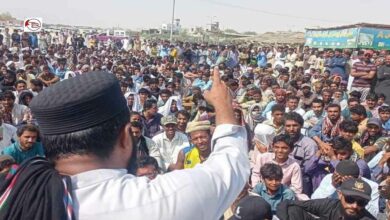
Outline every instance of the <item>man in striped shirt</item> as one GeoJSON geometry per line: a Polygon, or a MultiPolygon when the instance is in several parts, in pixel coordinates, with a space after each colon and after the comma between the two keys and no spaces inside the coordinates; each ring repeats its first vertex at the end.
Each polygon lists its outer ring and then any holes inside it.
{"type": "Polygon", "coordinates": [[[364,102],[365,102],[367,94],[369,93],[372,81],[374,79],[376,72],[376,66],[370,62],[371,56],[373,56],[369,53],[366,53],[361,61],[354,64],[353,65],[351,73],[351,76],[355,77],[352,84],[352,91],[358,91],[362,93],[361,100],[359,101],[364,102]]]}

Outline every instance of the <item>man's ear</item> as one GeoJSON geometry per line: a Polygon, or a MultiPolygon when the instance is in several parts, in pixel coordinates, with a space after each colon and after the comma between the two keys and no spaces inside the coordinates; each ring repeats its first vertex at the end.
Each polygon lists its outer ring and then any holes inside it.
{"type": "Polygon", "coordinates": [[[131,124],[129,123],[127,123],[121,130],[119,137],[118,144],[120,149],[126,151],[130,151],[130,153],[133,149],[133,139],[131,131],[131,124]]]}

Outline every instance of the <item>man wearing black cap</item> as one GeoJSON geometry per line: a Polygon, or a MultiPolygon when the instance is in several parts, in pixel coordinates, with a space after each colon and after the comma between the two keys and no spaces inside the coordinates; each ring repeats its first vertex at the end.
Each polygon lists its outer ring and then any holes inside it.
{"type": "Polygon", "coordinates": [[[373,216],[364,208],[371,199],[371,188],[369,184],[360,179],[351,178],[342,183],[338,192],[339,200],[325,198],[327,199],[319,199],[307,201],[298,201],[286,200],[278,205],[277,214],[280,220],[288,220],[325,219],[333,220],[338,219],[357,219],[366,220],[377,219],[373,216]]]}
{"type": "Polygon", "coordinates": [[[365,207],[373,216],[377,216],[379,211],[378,202],[379,199],[378,184],[375,182],[360,176],[360,172],[359,167],[356,163],[350,160],[343,160],[338,163],[333,174],[329,174],[324,177],[321,182],[319,186],[315,191],[311,197],[311,199],[322,199],[327,198],[336,199],[338,198],[337,191],[341,184],[347,180],[351,178],[359,178],[363,181],[370,185],[372,190],[371,194],[371,198],[366,207],[365,207]]]}
{"type": "Polygon", "coordinates": [[[272,218],[272,213],[270,204],[267,203],[264,199],[259,196],[257,196],[249,194],[250,195],[247,195],[239,201],[235,210],[235,212],[232,217],[231,217],[227,220],[271,220],[272,218]]]}
{"type": "Polygon", "coordinates": [[[47,220],[56,219],[92,219],[97,220],[116,219],[170,219],[218,219],[239,194],[249,176],[249,166],[245,128],[236,125],[232,105],[232,101],[227,88],[220,80],[218,68],[214,73],[213,88],[205,93],[205,98],[215,107],[217,126],[213,134],[212,146],[214,150],[207,161],[193,169],[176,171],[150,180],[145,177],[136,178],[127,172],[126,167],[135,163],[131,132],[131,125],[129,121],[129,111],[118,82],[114,75],[102,72],[93,72],[66,80],[46,89],[34,98],[30,106],[40,126],[43,144],[49,161],[42,158],[35,158],[25,162],[14,175],[10,174],[6,181],[0,185],[0,195],[1,199],[0,219],[14,220],[21,219],[47,220]]]}

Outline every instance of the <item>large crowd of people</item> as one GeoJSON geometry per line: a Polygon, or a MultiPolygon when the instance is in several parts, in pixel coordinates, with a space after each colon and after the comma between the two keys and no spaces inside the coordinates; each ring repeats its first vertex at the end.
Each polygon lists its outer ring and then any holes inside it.
{"type": "MultiPolygon", "coordinates": [[[[22,206],[24,200],[12,195],[12,190],[23,192],[23,186],[12,188],[17,179],[30,186],[29,178],[42,181],[33,170],[38,167],[24,165],[37,156],[47,158],[61,174],[70,176],[77,202],[68,216],[84,219],[124,219],[126,214],[137,219],[147,212],[148,219],[173,219],[177,209],[185,209],[193,203],[197,208],[198,218],[190,211],[180,219],[361,219],[390,219],[390,52],[385,50],[377,51],[369,49],[325,49],[279,45],[261,46],[252,43],[235,45],[218,45],[160,40],[144,40],[139,37],[117,41],[100,41],[93,35],[86,36],[64,32],[12,33],[6,28],[0,35],[0,153],[0,217],[7,219],[21,219],[24,210],[16,211],[17,205],[22,206]],[[142,184],[155,183],[161,184],[133,200],[123,197],[126,193],[135,192],[136,185],[124,185],[127,180],[113,182],[93,189],[95,194],[88,198],[95,183],[126,174],[81,173],[90,169],[85,165],[93,159],[82,156],[93,154],[99,158],[109,157],[111,150],[101,146],[115,144],[111,137],[117,137],[122,123],[128,123],[128,136],[121,133],[119,140],[132,146],[131,162],[126,164],[127,172],[141,178],[142,184]],[[229,161],[226,151],[236,155],[231,161],[235,174],[228,174],[221,161],[229,161]],[[96,125],[104,126],[93,131],[85,130],[91,137],[86,138],[79,132],[96,125]],[[170,208],[171,200],[177,200],[182,206],[170,208]],[[112,78],[120,89],[119,94],[113,90],[112,78]],[[165,196],[166,203],[158,204],[160,193],[165,196]],[[67,154],[82,155],[77,159],[67,158],[67,154]],[[121,99],[126,100],[126,112],[120,105],[121,99]],[[214,183],[206,178],[221,175],[214,183]],[[109,200],[96,207],[96,201],[109,200]],[[225,124],[237,124],[240,129],[225,124]],[[198,168],[210,173],[197,172],[198,168]],[[178,170],[194,170],[187,173],[178,170]]],[[[127,148],[113,152],[117,161],[102,167],[119,168],[127,148]]],[[[36,201],[31,207],[42,209],[36,201]]],[[[29,189],[42,193],[39,187],[29,189]]],[[[44,210],[40,219],[49,214],[44,210]]]]}

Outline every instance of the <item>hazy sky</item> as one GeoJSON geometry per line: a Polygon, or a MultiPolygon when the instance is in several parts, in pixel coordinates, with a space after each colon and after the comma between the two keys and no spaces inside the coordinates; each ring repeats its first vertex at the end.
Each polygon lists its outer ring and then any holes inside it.
{"type": "MultiPolygon", "coordinates": [[[[200,26],[204,27],[213,20],[220,22],[223,29],[232,28],[239,31],[255,31],[260,33],[268,31],[285,30],[302,30],[306,27],[313,27],[320,26],[324,27],[362,22],[390,24],[390,17],[388,13],[390,6],[390,0],[326,0],[322,1],[310,0],[176,0],[176,10],[175,17],[181,19],[182,26],[187,27],[200,26]]],[[[102,27],[108,27],[119,26],[124,28],[139,29],[147,27],[160,28],[162,23],[169,23],[171,19],[173,0],[110,0],[106,1],[90,0],[64,0],[60,1],[52,0],[19,0],[15,1],[1,0],[1,12],[7,11],[16,17],[21,19],[33,16],[42,17],[44,23],[56,23],[76,25],[84,25],[102,27]]]]}

